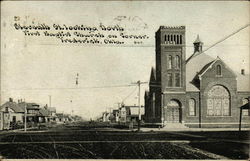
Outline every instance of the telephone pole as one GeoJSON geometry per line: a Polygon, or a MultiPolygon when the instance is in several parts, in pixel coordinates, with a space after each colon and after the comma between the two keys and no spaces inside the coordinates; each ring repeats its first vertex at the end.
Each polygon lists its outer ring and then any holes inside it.
{"type": "Polygon", "coordinates": [[[24,107],[25,105],[24,110],[25,110],[24,115],[25,115],[24,118],[24,130],[26,133],[27,129],[27,105],[25,101],[24,103],[24,107]]]}
{"type": "Polygon", "coordinates": [[[140,97],[140,88],[141,84],[145,84],[149,82],[142,82],[139,80],[135,83],[132,84],[137,84],[138,86],[138,131],[140,131],[141,121],[141,112],[140,97]]]}

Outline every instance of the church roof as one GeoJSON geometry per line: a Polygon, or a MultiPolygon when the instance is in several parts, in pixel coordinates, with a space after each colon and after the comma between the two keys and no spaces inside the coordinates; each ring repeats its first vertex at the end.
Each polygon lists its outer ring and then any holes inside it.
{"type": "Polygon", "coordinates": [[[195,85],[191,83],[194,78],[197,74],[203,70],[204,70],[204,66],[214,61],[214,58],[211,57],[205,53],[202,53],[190,59],[189,60],[186,65],[186,91],[199,91],[199,90],[195,85]]]}
{"type": "MultiPolygon", "coordinates": [[[[205,53],[204,53],[197,55],[187,61],[186,62],[186,91],[199,91],[199,88],[195,86],[192,82],[195,77],[199,74],[203,74],[208,68],[218,60],[220,59],[219,57],[215,58],[210,57],[210,56],[205,53]]],[[[250,83],[250,79],[249,75],[241,75],[243,74],[232,72],[236,75],[237,79],[237,90],[240,91],[250,91],[250,86],[249,81],[250,83]]]]}

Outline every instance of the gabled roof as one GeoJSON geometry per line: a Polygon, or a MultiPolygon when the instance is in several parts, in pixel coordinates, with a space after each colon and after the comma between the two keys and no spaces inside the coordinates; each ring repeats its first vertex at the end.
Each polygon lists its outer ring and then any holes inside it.
{"type": "Polygon", "coordinates": [[[186,91],[199,91],[199,90],[192,82],[195,77],[204,67],[206,65],[214,61],[214,58],[213,58],[209,56],[205,53],[202,53],[190,59],[186,63],[186,91]]]}
{"type": "Polygon", "coordinates": [[[39,110],[39,114],[42,116],[50,116],[50,111],[47,110],[42,108],[40,109],[39,110]]]}
{"type": "Polygon", "coordinates": [[[31,109],[39,110],[39,105],[35,103],[31,103],[21,102],[22,103],[18,103],[18,106],[22,108],[23,109],[25,109],[25,104],[26,106],[26,107],[28,110],[31,109]]]}
{"type": "Polygon", "coordinates": [[[244,75],[237,73],[236,73],[232,70],[218,57],[216,59],[209,56],[205,53],[202,53],[192,58],[187,62],[186,67],[186,91],[199,91],[199,89],[193,82],[194,78],[205,73],[216,61],[221,60],[227,68],[228,69],[236,76],[237,80],[237,90],[240,91],[250,91],[250,79],[249,75],[244,75]]]}
{"type": "Polygon", "coordinates": [[[19,113],[24,113],[25,112],[24,108],[22,108],[15,102],[7,102],[3,104],[0,108],[1,110],[6,108],[7,107],[13,110],[14,112],[19,113]]]}
{"type": "Polygon", "coordinates": [[[52,112],[56,112],[56,108],[54,107],[48,107],[48,110],[52,112]]]}

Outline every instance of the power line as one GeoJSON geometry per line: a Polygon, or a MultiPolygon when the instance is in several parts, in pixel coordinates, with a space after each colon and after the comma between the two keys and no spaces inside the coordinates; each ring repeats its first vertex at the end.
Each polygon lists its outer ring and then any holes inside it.
{"type": "Polygon", "coordinates": [[[126,87],[137,86],[135,85],[127,84],[129,85],[118,85],[102,86],[97,86],[83,87],[79,87],[75,88],[77,87],[71,88],[29,88],[17,89],[13,88],[9,90],[76,90],[87,89],[91,89],[106,88],[117,88],[126,87]]]}
{"type": "Polygon", "coordinates": [[[123,102],[128,98],[137,90],[137,85],[134,90],[125,97],[122,101],[123,102]]]}
{"type": "Polygon", "coordinates": [[[208,48],[197,54],[192,56],[192,58],[193,58],[203,53],[212,48],[218,44],[224,41],[232,36],[236,34],[242,30],[250,26],[250,24],[248,24],[240,28],[234,32],[223,38],[212,45],[208,47],[208,48]]]}

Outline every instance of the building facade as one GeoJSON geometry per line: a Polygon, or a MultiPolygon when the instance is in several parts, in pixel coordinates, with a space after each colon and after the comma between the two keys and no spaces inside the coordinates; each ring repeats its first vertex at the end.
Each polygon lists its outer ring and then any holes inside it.
{"type": "MultiPolygon", "coordinates": [[[[149,87],[149,91],[145,91],[145,122],[150,123],[164,125],[176,123],[191,127],[237,127],[239,123],[240,111],[240,106],[248,102],[248,97],[250,96],[249,75],[246,75],[243,69],[238,73],[230,69],[219,57],[215,58],[210,57],[208,53],[202,51],[203,42],[200,41],[199,36],[197,38],[194,42],[194,51],[192,55],[186,59],[186,30],[185,26],[171,27],[161,26],[156,33],[156,67],[151,69],[151,73],[149,87]]],[[[249,120],[250,122],[249,110],[245,110],[243,113],[243,126],[249,126],[249,120]]]]}

